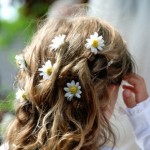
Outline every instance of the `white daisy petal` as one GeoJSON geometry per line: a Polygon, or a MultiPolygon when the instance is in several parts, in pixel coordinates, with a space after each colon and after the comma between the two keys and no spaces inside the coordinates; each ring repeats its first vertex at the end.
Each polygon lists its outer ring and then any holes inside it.
{"type": "Polygon", "coordinates": [[[87,42],[90,42],[92,40],[90,39],[86,39],[87,42]]]}
{"type": "Polygon", "coordinates": [[[67,92],[69,92],[69,88],[65,87],[64,90],[67,92]]]}
{"type": "Polygon", "coordinates": [[[43,68],[39,68],[38,71],[43,71],[43,68]]]}
{"type": "Polygon", "coordinates": [[[45,75],[45,74],[43,72],[38,75],[43,76],[45,75]]]}
{"type": "Polygon", "coordinates": [[[64,87],[64,89],[66,93],[65,92],[65,97],[67,97],[67,100],[71,101],[74,96],[78,98],[81,98],[81,93],[82,93],[80,89],[81,89],[81,85],[80,87],[79,82],[74,82],[76,81],[72,80],[71,83],[67,83],[67,87],[64,87]]]}
{"type": "Polygon", "coordinates": [[[70,102],[71,101],[73,97],[74,96],[71,96],[67,98],[70,102]]]}
{"type": "Polygon", "coordinates": [[[81,95],[78,93],[77,93],[74,95],[78,98],[81,98],[81,95]]]}
{"type": "Polygon", "coordinates": [[[71,86],[74,86],[75,85],[75,81],[73,79],[71,82],[71,86]]]}
{"type": "Polygon", "coordinates": [[[90,35],[90,39],[91,39],[95,38],[95,35],[90,35]]]}
{"type": "Polygon", "coordinates": [[[38,75],[43,76],[43,79],[50,79],[51,77],[51,75],[53,68],[52,64],[50,60],[46,61],[48,62],[45,62],[44,66],[43,64],[42,67],[37,70],[41,73],[38,75]]]}
{"type": "Polygon", "coordinates": [[[74,96],[69,92],[65,94],[65,97],[69,97],[74,96]]]}
{"type": "Polygon", "coordinates": [[[51,43],[49,47],[53,49],[52,50],[56,51],[59,47],[60,48],[61,45],[64,44],[66,35],[58,35],[57,37],[56,35],[52,41],[51,40],[52,44],[51,43]]]}
{"type": "Polygon", "coordinates": [[[61,42],[63,42],[66,36],[67,35],[62,35],[61,42]]]}
{"type": "Polygon", "coordinates": [[[67,86],[70,87],[72,85],[69,83],[67,83],[67,86]]]}
{"type": "Polygon", "coordinates": [[[100,41],[103,41],[104,42],[103,38],[104,37],[100,36],[96,38],[100,41]]]}
{"type": "Polygon", "coordinates": [[[105,45],[103,42],[100,46],[100,47],[104,47],[105,45]]]}
{"type": "Polygon", "coordinates": [[[16,93],[16,99],[22,101],[26,100],[27,99],[27,95],[26,91],[25,91],[22,89],[18,89],[18,91],[16,93]]]}
{"type": "Polygon", "coordinates": [[[25,69],[23,70],[27,69],[26,64],[26,62],[23,56],[24,55],[16,55],[15,58],[17,66],[21,69],[25,69]]]}
{"type": "Polygon", "coordinates": [[[85,46],[87,49],[90,49],[91,45],[92,44],[86,43],[85,46]]]}
{"type": "Polygon", "coordinates": [[[45,66],[51,66],[52,65],[50,60],[48,60],[45,64],[45,66]]]}
{"type": "Polygon", "coordinates": [[[94,32],[94,36],[97,37],[98,37],[98,33],[96,32],[94,32]]]}
{"type": "Polygon", "coordinates": [[[95,33],[92,35],[91,34],[89,39],[86,39],[87,44],[86,42],[85,46],[86,48],[91,50],[91,52],[95,53],[93,54],[97,54],[98,50],[100,50],[101,51],[105,45],[104,46],[104,41],[102,35],[100,37],[97,32],[93,32],[95,33]]]}
{"type": "Polygon", "coordinates": [[[50,79],[50,76],[46,75],[43,75],[43,79],[48,80],[50,79]]]}
{"type": "Polygon", "coordinates": [[[83,92],[80,90],[77,92],[80,94],[83,92]]]}
{"type": "Polygon", "coordinates": [[[91,48],[91,52],[94,52],[92,53],[97,54],[97,49],[92,47],[91,48]]]}
{"type": "Polygon", "coordinates": [[[78,86],[79,91],[81,88],[81,86],[78,86]]]}
{"type": "Polygon", "coordinates": [[[79,87],[79,82],[77,82],[76,85],[77,86],[79,87]]]}
{"type": "Polygon", "coordinates": [[[104,49],[100,46],[97,48],[100,50],[104,49]]]}

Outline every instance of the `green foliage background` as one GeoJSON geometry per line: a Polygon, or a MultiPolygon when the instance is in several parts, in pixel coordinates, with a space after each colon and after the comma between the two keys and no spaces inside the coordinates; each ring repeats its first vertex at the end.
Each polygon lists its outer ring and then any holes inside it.
{"type": "MultiPolygon", "coordinates": [[[[11,22],[4,20],[0,20],[0,29],[1,27],[0,34],[0,52],[5,50],[6,51],[8,47],[11,47],[11,45],[16,39],[16,37],[20,37],[25,40],[21,42],[23,43],[29,41],[33,34],[35,30],[36,18],[35,18],[32,16],[24,16],[20,7],[19,13],[19,17],[15,22],[11,22]]],[[[15,97],[13,92],[11,91],[7,91],[7,94],[0,97],[0,111],[13,111],[13,101],[14,97],[15,97]],[[3,97],[6,96],[6,98],[3,97]]],[[[11,64],[12,62],[15,67],[14,60],[15,52],[12,54],[11,52],[8,57],[10,62],[11,64]]],[[[8,50],[9,52],[9,49],[8,50]]]]}
{"type": "MultiPolygon", "coordinates": [[[[10,51],[10,50],[12,46],[15,42],[21,42],[21,45],[26,45],[30,40],[32,36],[36,29],[37,23],[42,18],[40,17],[45,16],[46,11],[47,12],[49,5],[44,3],[38,3],[34,2],[32,5],[32,6],[28,12],[28,14],[26,13],[28,9],[26,4],[25,2],[23,6],[22,4],[18,10],[18,12],[19,16],[16,21],[12,22],[8,20],[1,20],[0,18],[0,53],[3,51],[7,51],[9,55],[8,57],[9,61],[15,69],[15,65],[14,61],[15,51],[10,51]],[[16,40],[19,39],[18,41],[16,40]]],[[[0,85],[0,114],[10,113],[13,114],[16,112],[14,110],[15,94],[13,90],[9,91],[11,90],[2,91],[1,88],[2,85],[0,85]]],[[[7,125],[5,126],[2,125],[0,121],[0,145],[1,144],[3,137],[4,131],[7,130],[3,128],[7,127],[7,125]]],[[[0,120],[4,117],[0,115],[0,120]]]]}

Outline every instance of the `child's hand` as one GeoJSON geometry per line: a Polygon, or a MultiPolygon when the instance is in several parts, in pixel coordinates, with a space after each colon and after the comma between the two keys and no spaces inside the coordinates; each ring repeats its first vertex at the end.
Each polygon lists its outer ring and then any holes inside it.
{"type": "Polygon", "coordinates": [[[124,80],[130,84],[131,85],[123,85],[123,90],[124,88],[122,95],[123,93],[123,98],[125,103],[127,107],[131,108],[135,106],[137,106],[135,105],[145,100],[149,97],[146,86],[144,79],[140,76],[136,74],[132,74],[128,76],[126,76],[124,80]]]}

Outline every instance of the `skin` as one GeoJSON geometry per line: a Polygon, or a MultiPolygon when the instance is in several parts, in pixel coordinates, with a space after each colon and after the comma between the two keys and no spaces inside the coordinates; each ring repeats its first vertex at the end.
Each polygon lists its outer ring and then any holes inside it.
{"type": "Polygon", "coordinates": [[[123,86],[123,91],[122,96],[123,94],[123,99],[125,103],[128,108],[132,108],[136,106],[139,103],[146,100],[149,96],[144,79],[140,76],[136,74],[130,74],[130,75],[125,77],[124,80],[130,84],[128,85],[123,85],[122,88],[123,86]]]}
{"type": "MultiPolygon", "coordinates": [[[[144,79],[140,76],[136,74],[131,74],[127,76],[123,79],[129,84],[127,85],[122,85],[123,90],[122,94],[124,102],[128,108],[132,108],[136,106],[139,103],[146,100],[149,96],[144,79]]],[[[119,86],[113,85],[111,85],[108,90],[109,90],[110,98],[110,103],[106,110],[105,115],[106,113],[107,118],[110,118],[113,112],[114,108],[115,105],[117,100],[119,88],[119,86]]]]}
{"type": "Polygon", "coordinates": [[[114,85],[110,85],[112,86],[109,86],[108,91],[109,89],[109,94],[110,100],[109,104],[105,112],[105,115],[108,117],[106,118],[111,118],[111,116],[114,110],[115,105],[117,100],[119,88],[119,84],[118,86],[114,85]]]}

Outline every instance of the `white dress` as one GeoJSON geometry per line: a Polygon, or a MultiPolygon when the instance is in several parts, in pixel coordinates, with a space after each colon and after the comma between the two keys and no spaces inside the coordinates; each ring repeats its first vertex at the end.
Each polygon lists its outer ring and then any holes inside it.
{"type": "MultiPolygon", "coordinates": [[[[148,99],[136,105],[135,107],[131,108],[127,108],[126,112],[133,127],[134,132],[136,137],[136,141],[137,143],[141,148],[141,150],[150,150],[150,96],[148,99]]],[[[8,150],[9,148],[10,147],[6,144],[3,144],[0,148],[0,150],[8,150]]],[[[101,150],[111,150],[113,149],[110,147],[105,147],[101,150]]],[[[115,148],[112,150],[119,150],[115,148]]]]}

